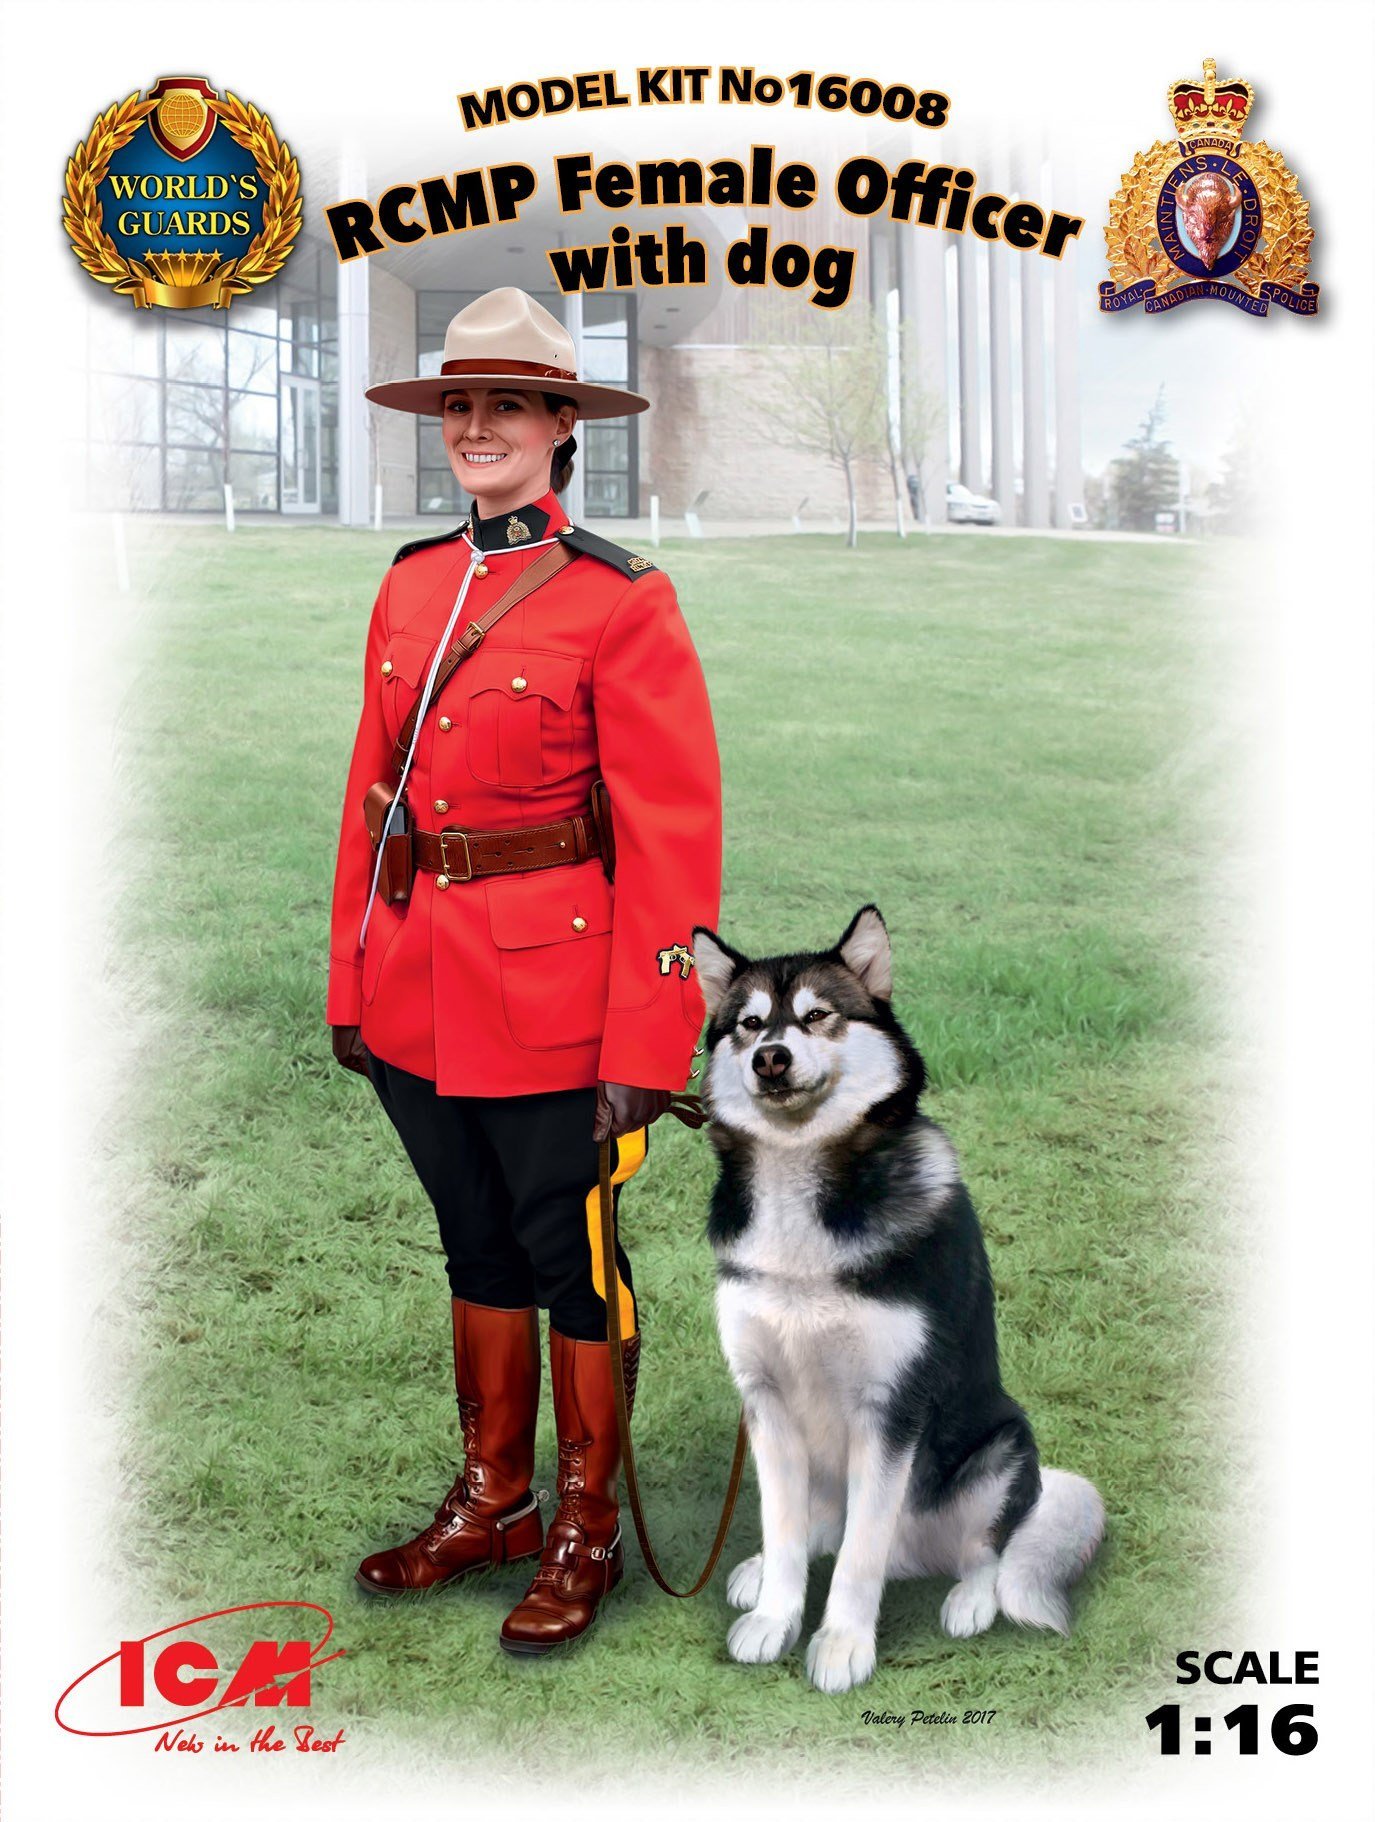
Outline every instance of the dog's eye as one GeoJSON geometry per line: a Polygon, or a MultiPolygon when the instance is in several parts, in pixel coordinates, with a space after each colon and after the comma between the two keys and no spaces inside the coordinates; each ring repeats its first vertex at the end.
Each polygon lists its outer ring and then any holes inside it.
{"type": "Polygon", "coordinates": [[[748,1015],[740,1019],[739,1024],[740,1028],[752,1031],[761,1029],[764,1021],[756,1015],[748,1015]]]}
{"type": "Polygon", "coordinates": [[[809,1010],[804,1016],[803,1024],[811,1024],[823,1020],[830,1016],[830,1010],[822,1007],[816,1007],[809,1010]]]}

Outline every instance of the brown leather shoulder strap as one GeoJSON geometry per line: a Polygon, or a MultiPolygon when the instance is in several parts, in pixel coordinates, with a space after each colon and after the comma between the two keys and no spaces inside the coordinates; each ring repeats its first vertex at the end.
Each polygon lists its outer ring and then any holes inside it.
{"type": "MultiPolygon", "coordinates": [[[[731,1468],[716,1533],[704,1568],[690,1589],[673,1588],[661,1570],[648,1537],[637,1474],[624,1373],[619,1298],[611,1288],[606,1300],[609,1352],[617,1420],[625,1475],[634,1525],[646,1566],[657,1585],[674,1598],[689,1599],[705,1587],[715,1570],[729,1530],[740,1487],[747,1450],[748,1437],[744,1415],[740,1416],[731,1468]]],[[[611,1184],[610,1139],[599,1143],[599,1194],[603,1260],[615,1260],[614,1206],[611,1184]]],[[[701,1127],[707,1117],[696,1095],[674,1094],[667,1110],[691,1127],[701,1127]]]]}
{"type": "MultiPolygon", "coordinates": [[[[470,623],[444,657],[437,671],[427,710],[433,707],[454,671],[470,654],[503,615],[574,560],[576,553],[561,543],[553,546],[520,573],[509,589],[481,616],[470,623]]],[[[415,731],[419,708],[419,698],[403,723],[393,750],[392,763],[398,775],[403,772],[415,731]]]]}

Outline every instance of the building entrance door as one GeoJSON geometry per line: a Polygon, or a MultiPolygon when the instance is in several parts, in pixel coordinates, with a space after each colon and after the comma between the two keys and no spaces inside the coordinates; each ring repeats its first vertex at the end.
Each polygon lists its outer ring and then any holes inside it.
{"type": "Polygon", "coordinates": [[[317,379],[294,375],[282,375],[280,452],[282,513],[318,513],[321,509],[321,414],[320,385],[317,379]]]}

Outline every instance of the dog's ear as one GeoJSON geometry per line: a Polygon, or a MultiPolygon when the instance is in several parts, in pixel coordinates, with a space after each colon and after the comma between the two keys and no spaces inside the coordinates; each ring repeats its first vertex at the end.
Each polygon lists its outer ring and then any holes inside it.
{"type": "Polygon", "coordinates": [[[747,965],[748,958],[728,945],[714,932],[703,926],[693,926],[694,958],[709,1017],[714,1017],[732,981],[741,967],[747,965]]]}
{"type": "Polygon", "coordinates": [[[891,1000],[893,988],[891,946],[887,928],[876,905],[867,904],[857,912],[836,946],[840,959],[860,980],[872,996],[878,999],[891,1000]]]}

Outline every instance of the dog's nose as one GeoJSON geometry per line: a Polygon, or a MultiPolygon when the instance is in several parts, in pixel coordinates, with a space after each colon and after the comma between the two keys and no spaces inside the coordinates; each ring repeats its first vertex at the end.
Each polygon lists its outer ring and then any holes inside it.
{"type": "Polygon", "coordinates": [[[755,1052],[752,1063],[754,1072],[764,1078],[773,1078],[781,1076],[786,1073],[792,1062],[791,1052],[784,1045],[767,1045],[761,1047],[755,1052]]]}

